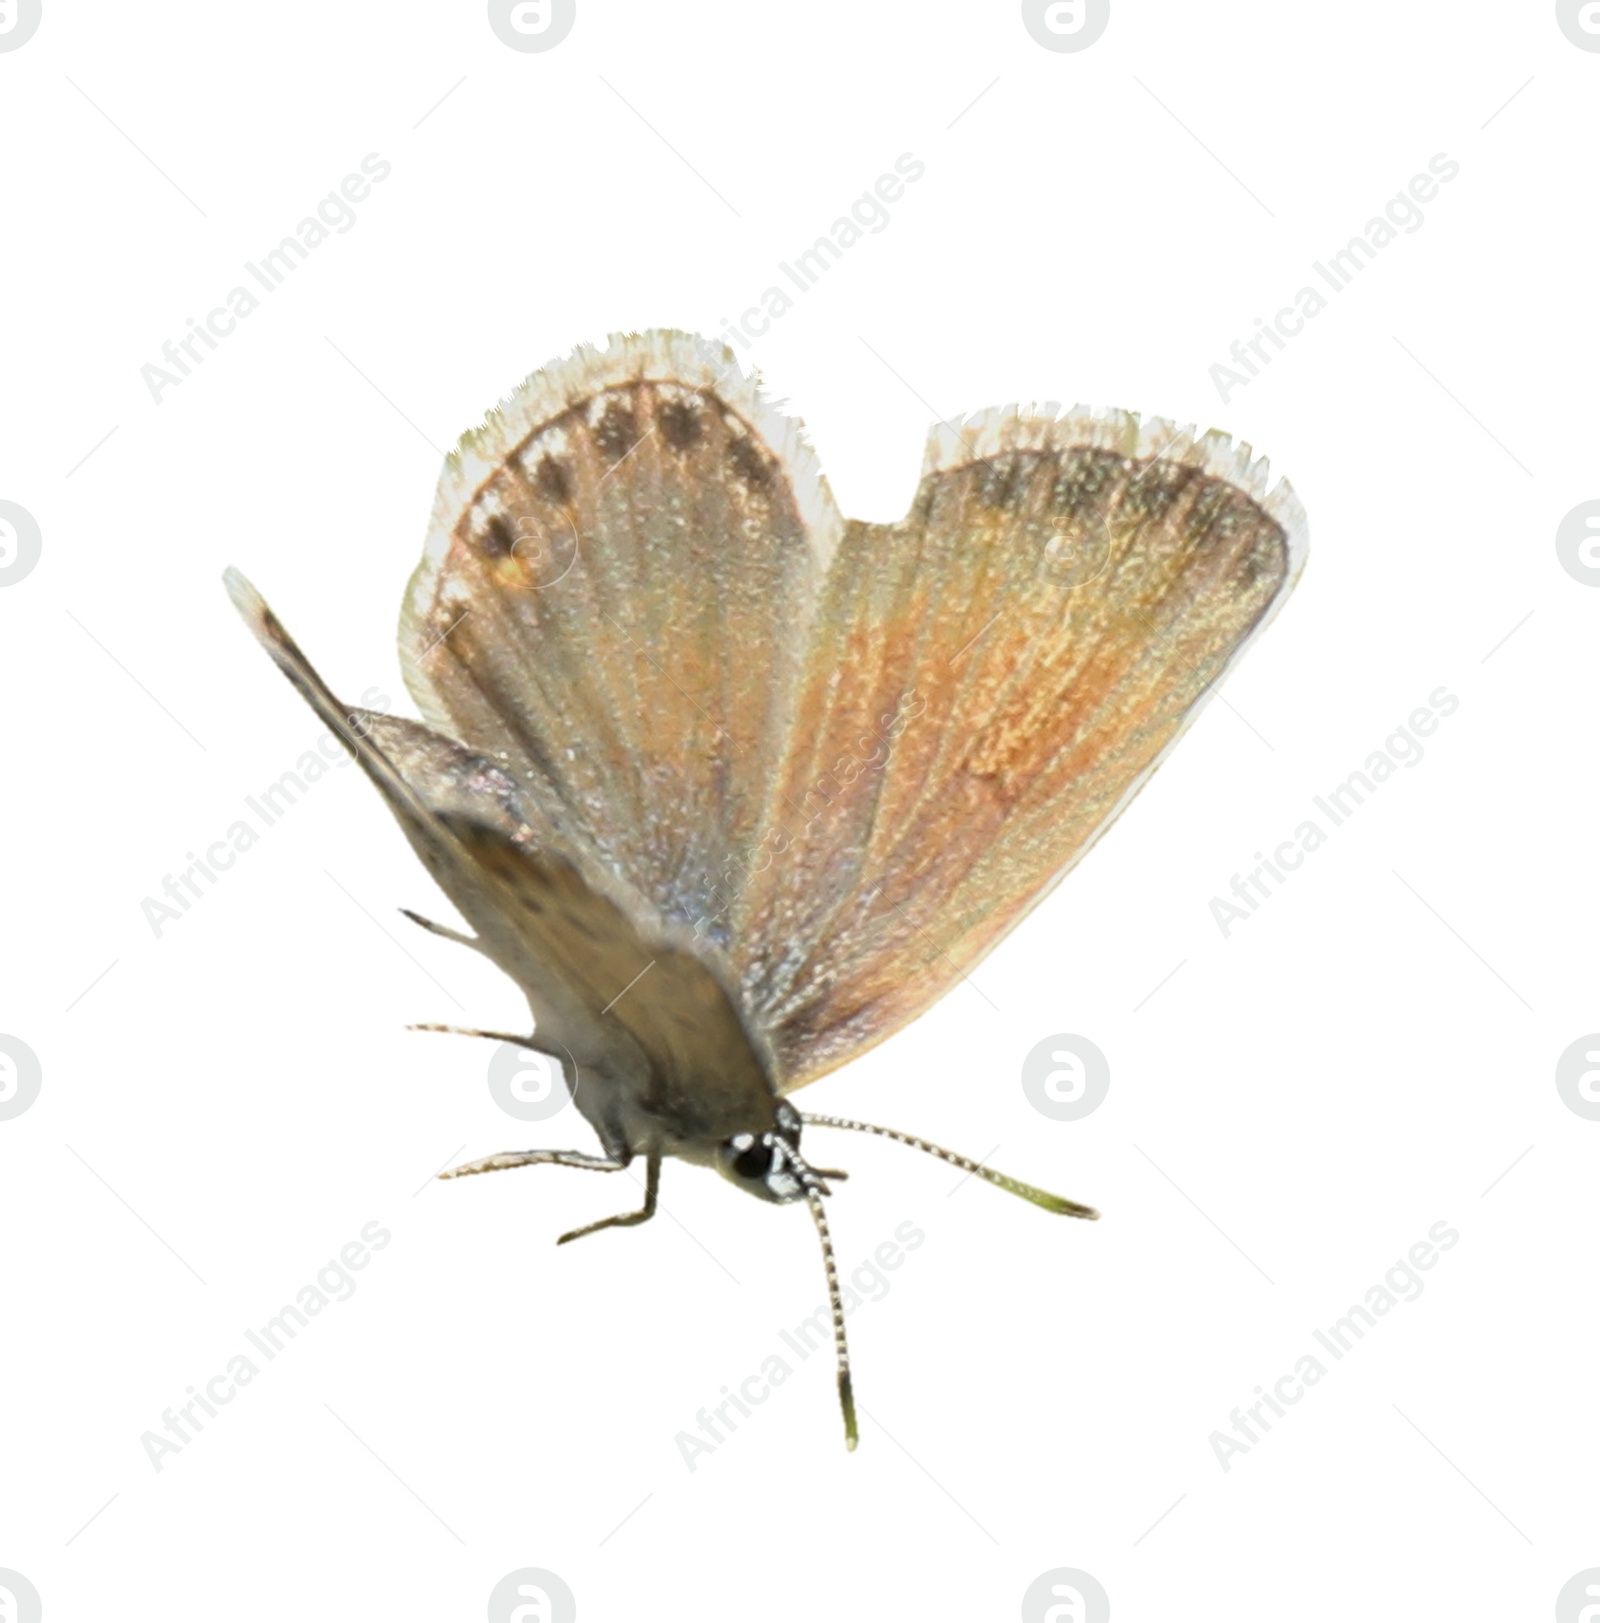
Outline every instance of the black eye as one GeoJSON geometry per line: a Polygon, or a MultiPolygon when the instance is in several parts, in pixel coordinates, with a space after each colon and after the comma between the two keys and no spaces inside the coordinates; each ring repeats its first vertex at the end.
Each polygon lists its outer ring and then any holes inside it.
{"type": "Polygon", "coordinates": [[[773,1160],[773,1147],[766,1138],[757,1141],[734,1160],[733,1169],[739,1176],[749,1179],[759,1179],[768,1172],[773,1160]]]}

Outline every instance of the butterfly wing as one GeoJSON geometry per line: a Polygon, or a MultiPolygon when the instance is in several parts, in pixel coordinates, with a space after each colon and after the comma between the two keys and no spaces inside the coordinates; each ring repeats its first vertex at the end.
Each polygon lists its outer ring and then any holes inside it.
{"type": "Polygon", "coordinates": [[[759,819],[784,741],[817,589],[843,525],[796,423],[777,414],[738,373],[730,351],[684,335],[656,332],[578,353],[535,374],[450,457],[439,490],[424,560],[409,588],[400,632],[408,685],[427,719],[503,763],[550,828],[595,857],[663,916],[723,944],[732,889],[763,834],[759,819]]]}
{"type": "Polygon", "coordinates": [[[537,1000],[559,982],[577,1012],[553,1022],[634,1061],[652,1043],[689,1086],[714,1091],[715,1052],[743,1033],[781,1087],[799,1087],[882,1039],[933,1003],[1038,902],[1116,816],[1292,585],[1304,558],[1304,517],[1286,484],[1267,496],[1264,468],[1226,442],[1121,415],[996,413],[934,435],[914,509],[900,525],[843,524],[801,433],[739,376],[728,350],[660,331],[585,351],[533,375],[446,463],[424,558],[407,594],[400,635],[408,685],[434,728],[384,738],[406,769],[364,761],[427,863],[485,937],[560,877],[528,877],[528,839],[458,806],[477,831],[467,839],[439,809],[457,799],[463,771],[510,797],[503,811],[627,926],[615,938],[668,964],[621,1035],[585,1026],[621,964],[606,945],[585,971],[580,936],[613,928],[566,912],[489,949],[537,1000]],[[700,1049],[672,1010],[700,1006],[717,1041],[700,1049]]]}
{"type": "Polygon", "coordinates": [[[674,1126],[691,1144],[764,1125],[770,1113],[769,1085],[712,954],[656,918],[633,895],[545,827],[513,778],[495,762],[420,723],[352,708],[338,701],[254,589],[235,571],[228,572],[229,595],[274,661],[325,723],[345,742],[385,799],[424,865],[477,932],[474,944],[517,981],[531,1004],[539,1045],[566,1053],[592,1094],[579,1100],[610,1146],[632,1143],[636,1136],[629,1104],[634,1101],[674,1126]]]}
{"type": "Polygon", "coordinates": [[[1293,583],[1305,556],[1304,517],[1286,483],[1267,496],[1264,466],[1223,438],[1081,409],[1060,420],[1001,411],[933,435],[913,511],[900,525],[848,524],[822,592],[786,755],[771,796],[771,834],[750,875],[731,933],[745,1005],[773,1043],[780,1088],[794,1088],[842,1064],[919,1015],[975,965],[1064,875],[1135,793],[1293,583]]]}

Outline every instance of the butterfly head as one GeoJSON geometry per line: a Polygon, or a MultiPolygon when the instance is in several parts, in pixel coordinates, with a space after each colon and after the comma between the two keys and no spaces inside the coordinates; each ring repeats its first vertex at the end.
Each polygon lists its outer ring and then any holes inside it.
{"type": "Polygon", "coordinates": [[[758,1197],[776,1203],[789,1203],[805,1197],[809,1192],[830,1193],[824,1178],[845,1176],[837,1171],[823,1172],[810,1166],[801,1154],[799,1144],[802,1122],[799,1113],[785,1100],[777,1101],[773,1126],[762,1132],[739,1132],[719,1144],[715,1163],[725,1178],[758,1197]]]}

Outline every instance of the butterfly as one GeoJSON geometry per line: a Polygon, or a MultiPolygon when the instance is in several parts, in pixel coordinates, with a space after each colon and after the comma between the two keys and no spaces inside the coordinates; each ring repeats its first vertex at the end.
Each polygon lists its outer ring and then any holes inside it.
{"type": "Polygon", "coordinates": [[[652,1217],[665,1157],[709,1167],[765,1201],[806,1203],[818,1229],[829,1292],[847,1446],[858,1438],[841,1299],[823,1199],[841,1173],[814,1166],[802,1150],[803,1128],[871,1132],[924,1151],[1052,1212],[1091,1219],[1099,1214],[906,1133],[796,1108],[790,1096],[913,1021],[976,965],[1055,885],[1129,802],[1292,587],[1306,558],[1305,516],[1286,482],[1268,494],[1266,464],[1225,438],[1117,412],[1006,407],[934,427],[910,512],[891,525],[842,518],[799,424],[768,401],[723,345],[657,330],[577,351],[533,374],[446,458],[422,561],[404,597],[399,652],[422,723],[339,702],[246,579],[228,570],[232,599],[282,672],[353,753],[473,935],[409,914],[420,926],[485,953],[527,996],[532,1036],[475,1031],[551,1057],[601,1152],[534,1149],[489,1155],[444,1177],[547,1164],[614,1172],[644,1158],[644,1205],[561,1236],[562,1241],[652,1217]]]}

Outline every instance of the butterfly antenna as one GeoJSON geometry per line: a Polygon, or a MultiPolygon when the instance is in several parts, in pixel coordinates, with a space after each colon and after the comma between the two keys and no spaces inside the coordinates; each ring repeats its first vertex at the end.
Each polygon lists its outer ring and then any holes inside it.
{"type": "Polygon", "coordinates": [[[820,1238],[828,1286],[837,1358],[837,1379],[839,1399],[845,1425],[847,1448],[852,1451],[857,1447],[859,1438],[842,1302],[830,1233],[820,1193],[808,1184],[806,1188],[806,1197],[820,1238]]]}
{"type": "Polygon", "coordinates": [[[884,1127],[833,1116],[802,1113],[802,1121],[808,1125],[819,1125],[863,1132],[887,1138],[932,1155],[965,1172],[1052,1212],[1087,1219],[1099,1219],[1100,1213],[1094,1208],[1056,1195],[991,1169],[921,1138],[884,1127]]]}

